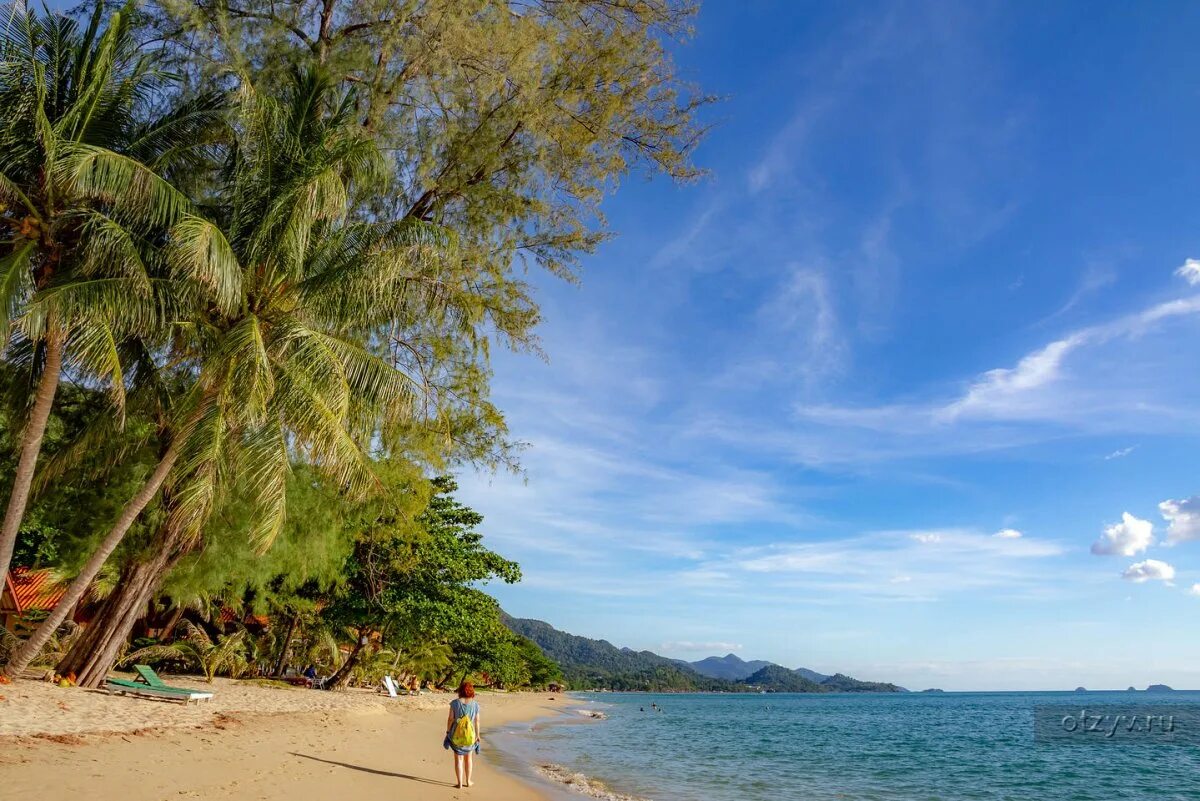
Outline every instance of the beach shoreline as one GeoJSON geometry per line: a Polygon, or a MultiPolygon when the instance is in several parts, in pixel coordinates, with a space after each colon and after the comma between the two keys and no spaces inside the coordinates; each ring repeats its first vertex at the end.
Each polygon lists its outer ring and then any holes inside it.
{"type": "Polygon", "coordinates": [[[53,801],[87,797],[103,801],[160,801],[167,798],[238,799],[316,801],[334,797],[420,801],[431,799],[487,798],[491,801],[545,801],[559,794],[504,767],[488,741],[489,735],[513,724],[558,716],[576,702],[560,693],[479,693],[483,711],[483,755],[477,764],[475,788],[454,788],[452,762],[440,745],[450,693],[394,698],[368,691],[322,692],[219,679],[211,685],[191,677],[170,677],[173,684],[214,690],[214,700],[186,706],[26,681],[0,686],[0,780],[13,797],[36,797],[53,801]]]}

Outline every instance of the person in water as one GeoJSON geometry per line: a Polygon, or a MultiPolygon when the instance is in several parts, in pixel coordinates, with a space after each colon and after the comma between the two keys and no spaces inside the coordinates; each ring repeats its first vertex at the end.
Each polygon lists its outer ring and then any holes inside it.
{"type": "Polygon", "coordinates": [[[478,702],[474,700],[475,692],[471,682],[465,681],[457,689],[457,698],[451,701],[447,724],[447,732],[443,744],[445,748],[454,751],[454,768],[458,788],[473,786],[473,757],[480,751],[480,707],[478,702]],[[460,718],[469,717],[474,733],[474,742],[468,745],[455,745],[451,739],[460,718]]]}

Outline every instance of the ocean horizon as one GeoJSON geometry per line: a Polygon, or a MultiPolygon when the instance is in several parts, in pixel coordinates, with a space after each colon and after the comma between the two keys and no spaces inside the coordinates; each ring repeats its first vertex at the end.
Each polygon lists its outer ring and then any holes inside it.
{"type": "Polygon", "coordinates": [[[1181,730],[1200,710],[1200,690],[1157,693],[1120,691],[948,692],[935,693],[870,694],[572,693],[580,708],[604,713],[605,720],[593,720],[578,714],[509,728],[498,741],[507,754],[562,788],[565,795],[660,801],[774,801],[803,798],[818,801],[1003,801],[1041,797],[1061,799],[1148,798],[1186,801],[1200,798],[1200,745],[1195,742],[1127,737],[1085,741],[1035,737],[1035,711],[1065,709],[1074,717],[1152,711],[1183,718],[1171,724],[1181,730]]]}

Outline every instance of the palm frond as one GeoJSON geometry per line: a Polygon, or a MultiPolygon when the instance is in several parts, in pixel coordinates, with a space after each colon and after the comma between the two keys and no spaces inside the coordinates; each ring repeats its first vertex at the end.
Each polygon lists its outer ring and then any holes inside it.
{"type": "Polygon", "coordinates": [[[147,166],[128,156],[97,146],[79,143],[65,143],[53,166],[54,180],[64,192],[79,198],[100,201],[118,210],[127,217],[150,225],[169,226],[179,220],[191,207],[185,196],[147,166]]]}
{"type": "Polygon", "coordinates": [[[170,230],[170,241],[167,250],[169,264],[178,276],[190,278],[205,288],[223,313],[234,315],[243,299],[242,284],[242,269],[232,248],[219,227],[197,215],[187,214],[170,230]]]}
{"type": "Polygon", "coordinates": [[[0,336],[3,346],[7,346],[11,333],[11,322],[19,314],[33,289],[31,277],[31,257],[35,246],[31,243],[25,243],[0,259],[0,336]]]}

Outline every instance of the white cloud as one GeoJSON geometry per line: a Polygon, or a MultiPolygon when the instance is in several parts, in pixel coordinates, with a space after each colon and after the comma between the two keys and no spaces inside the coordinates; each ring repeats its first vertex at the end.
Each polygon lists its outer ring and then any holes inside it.
{"type": "MultiPolygon", "coordinates": [[[[932,453],[971,452],[1016,447],[1061,434],[1053,425],[1106,434],[1161,431],[1189,420],[1195,415],[1185,397],[1189,384],[1171,388],[1177,391],[1147,395],[1146,385],[1153,383],[1152,369],[1177,347],[1177,337],[1147,343],[1144,338],[1162,324],[1200,314],[1200,294],[1160,303],[1097,325],[1081,328],[1024,355],[1014,366],[988,370],[976,376],[957,397],[857,406],[800,403],[794,409],[799,420],[831,430],[827,439],[816,441],[810,429],[802,440],[807,451],[815,451],[814,441],[821,443],[820,455],[826,462],[844,459],[847,452],[857,459],[932,453]],[[1118,357],[1127,361],[1135,357],[1142,360],[1133,365],[1147,371],[1136,382],[1129,373],[1122,382],[1114,382],[1110,371],[1097,366],[1118,357]],[[1022,428],[999,426],[1024,423],[1022,428]]],[[[778,440],[777,426],[768,435],[778,440]]],[[[814,460],[806,452],[800,458],[814,460]]]]}
{"type": "Polygon", "coordinates": [[[1188,258],[1184,264],[1175,271],[1175,274],[1185,280],[1191,285],[1200,285],[1200,260],[1188,258]]]}
{"type": "Polygon", "coordinates": [[[1197,584],[1193,584],[1188,593],[1195,596],[1200,596],[1200,583],[1195,583],[1197,584]]]}
{"type": "Polygon", "coordinates": [[[1165,500],[1158,505],[1163,518],[1168,522],[1166,544],[1173,545],[1182,542],[1200,540],[1200,495],[1181,500],[1165,500]]]}
{"type": "Polygon", "coordinates": [[[1096,555],[1110,555],[1133,556],[1147,549],[1154,542],[1153,525],[1150,521],[1143,520],[1125,512],[1122,517],[1122,522],[1107,526],[1101,536],[1091,547],[1091,552],[1096,555]]]}
{"type": "Polygon", "coordinates": [[[662,643],[661,648],[664,652],[692,652],[714,654],[726,654],[742,650],[743,646],[737,643],[717,641],[709,642],[676,641],[662,643]]]}
{"type": "Polygon", "coordinates": [[[1116,450],[1104,457],[1105,461],[1122,458],[1133,452],[1139,446],[1135,445],[1116,450]]]}
{"type": "Polygon", "coordinates": [[[1005,528],[993,534],[993,537],[1001,539],[1019,539],[1024,535],[1020,531],[1010,528],[1005,528]]]}
{"type": "Polygon", "coordinates": [[[924,531],[884,531],[833,541],[789,543],[742,549],[719,562],[723,567],[744,570],[746,582],[761,591],[770,586],[774,592],[811,593],[813,598],[838,600],[854,596],[872,599],[928,601],[959,592],[988,589],[1007,592],[1039,591],[1053,580],[1053,573],[1040,560],[1063,555],[1064,549],[1056,543],[1033,538],[999,539],[985,532],[950,528],[924,531]]]}
{"type": "Polygon", "coordinates": [[[1012,368],[999,368],[988,371],[972,384],[961,398],[938,411],[938,417],[952,419],[965,413],[983,416],[1010,416],[1021,411],[1027,402],[1025,398],[1031,393],[1058,378],[1066,355],[1086,342],[1085,334],[1078,333],[1052,343],[1024,357],[1012,368]]]}
{"type": "Polygon", "coordinates": [[[1148,559],[1131,565],[1122,573],[1122,578],[1137,583],[1142,583],[1153,580],[1169,582],[1175,578],[1175,568],[1169,564],[1158,560],[1148,559]]]}

